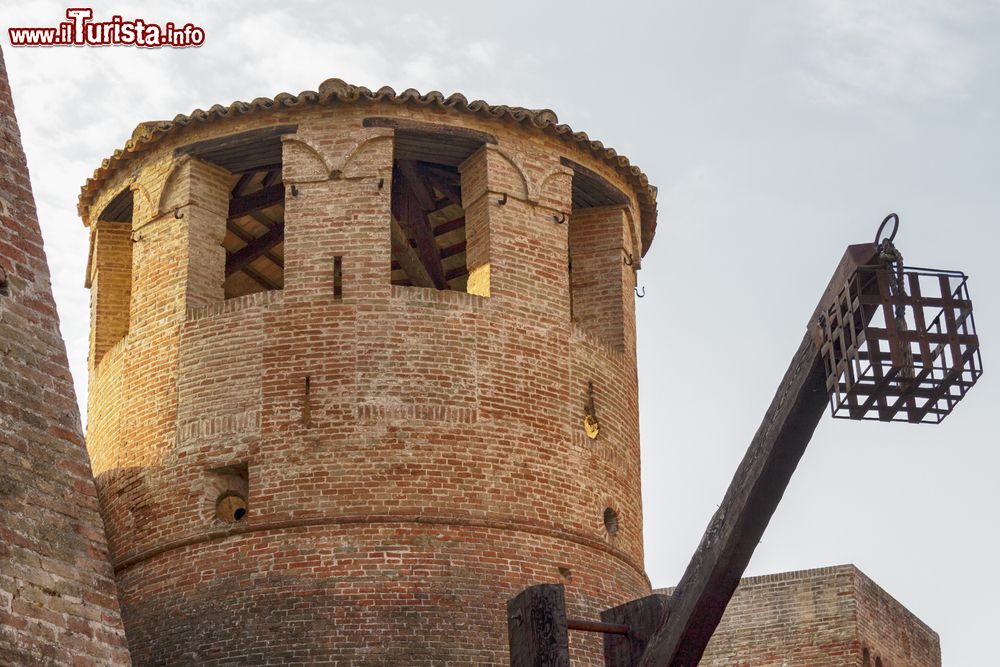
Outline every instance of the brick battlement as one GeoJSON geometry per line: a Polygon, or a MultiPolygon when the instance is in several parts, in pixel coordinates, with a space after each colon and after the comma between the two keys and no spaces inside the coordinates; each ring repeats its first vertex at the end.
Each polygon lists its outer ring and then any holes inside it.
{"type": "MultiPolygon", "coordinates": [[[[806,665],[817,667],[852,665],[865,667],[941,667],[939,636],[852,564],[830,567],[749,577],[742,580],[701,662],[708,667],[806,665]]],[[[672,589],[658,590],[669,595],[672,589]]]]}

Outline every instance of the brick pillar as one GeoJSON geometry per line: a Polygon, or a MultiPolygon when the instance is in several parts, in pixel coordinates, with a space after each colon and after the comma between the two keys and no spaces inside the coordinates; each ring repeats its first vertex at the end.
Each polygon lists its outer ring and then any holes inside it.
{"type": "Polygon", "coordinates": [[[623,349],[625,342],[625,329],[633,301],[634,278],[632,269],[624,263],[627,233],[625,208],[621,206],[575,209],[569,224],[569,249],[571,265],[571,290],[573,321],[597,338],[604,341],[615,349],[623,349]]]}
{"type": "Polygon", "coordinates": [[[101,467],[95,471],[113,559],[120,559],[132,540],[130,533],[137,525],[153,531],[159,522],[168,522],[171,518],[158,510],[160,484],[165,483],[157,471],[176,446],[177,379],[181,330],[188,309],[222,301],[226,253],[221,245],[228,211],[229,172],[198,159],[184,159],[166,179],[160,212],[137,197],[132,226],[132,281],[130,334],[119,368],[102,368],[100,375],[92,375],[91,391],[99,394],[114,391],[121,403],[119,426],[112,426],[107,415],[88,422],[88,446],[101,467]]]}
{"type": "Polygon", "coordinates": [[[188,204],[181,207],[188,236],[186,308],[212,304],[224,300],[225,263],[226,253],[222,243],[225,236],[229,206],[231,173],[222,168],[200,160],[192,159],[185,165],[187,172],[188,204]]]}
{"type": "Polygon", "coordinates": [[[529,193],[525,173],[495,146],[486,144],[460,164],[463,206],[466,216],[466,253],[469,272],[469,292],[508,300],[510,307],[536,312],[546,324],[565,321],[568,308],[568,283],[566,268],[566,225],[557,223],[556,219],[565,220],[571,207],[571,172],[560,168],[555,160],[550,167],[556,170],[546,181],[546,186],[539,202],[529,193]]]}
{"type": "Polygon", "coordinates": [[[490,296],[490,258],[491,254],[490,225],[491,204],[497,204],[489,198],[488,153],[486,149],[480,149],[460,166],[461,179],[462,205],[465,210],[466,242],[466,263],[468,271],[467,292],[483,296],[490,296]]]}
{"type": "Polygon", "coordinates": [[[334,265],[336,257],[341,257],[342,288],[341,297],[345,302],[369,301],[373,298],[387,298],[390,292],[390,268],[391,262],[390,231],[391,179],[393,151],[391,136],[376,134],[354,149],[348,166],[334,177],[315,169],[313,163],[300,157],[294,135],[285,135],[282,178],[288,187],[285,200],[285,272],[284,303],[318,299],[321,304],[334,299],[334,265]],[[293,184],[297,194],[290,192],[293,184]]]}
{"type": "Polygon", "coordinates": [[[94,225],[94,247],[88,284],[91,290],[91,312],[90,365],[97,365],[108,350],[122,340],[129,330],[129,321],[132,269],[131,223],[96,221],[94,225]]]}

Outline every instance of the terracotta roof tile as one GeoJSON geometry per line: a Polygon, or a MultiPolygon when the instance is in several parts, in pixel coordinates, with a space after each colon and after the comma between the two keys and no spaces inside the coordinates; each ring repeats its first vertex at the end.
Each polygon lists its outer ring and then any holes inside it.
{"type": "Polygon", "coordinates": [[[152,121],[139,124],[123,148],[117,150],[98,167],[82,188],[77,210],[86,223],[90,204],[105,180],[135,155],[149,149],[163,137],[194,123],[207,123],[240,115],[313,105],[362,102],[431,107],[478,115],[499,120],[511,120],[554,135],[588,149],[597,157],[612,165],[633,187],[639,202],[642,233],[642,254],[646,253],[652,240],[656,225],[656,188],[650,185],[645,174],[625,157],[599,141],[591,140],[585,132],[575,132],[568,125],[559,123],[555,113],[547,109],[538,110],[502,105],[491,105],[481,100],[470,101],[458,92],[448,96],[436,91],[423,94],[411,88],[397,94],[392,88],[382,87],[376,91],[349,84],[339,79],[328,79],[321,84],[318,91],[304,91],[297,95],[281,92],[273,98],[257,98],[249,102],[235,101],[227,107],[215,105],[207,110],[196,109],[188,115],[177,115],[172,121],[152,121]]]}

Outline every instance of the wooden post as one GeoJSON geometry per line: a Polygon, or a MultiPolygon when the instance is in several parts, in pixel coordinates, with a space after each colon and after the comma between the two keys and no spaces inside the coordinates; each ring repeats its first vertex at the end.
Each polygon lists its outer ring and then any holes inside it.
{"type": "Polygon", "coordinates": [[[507,603],[510,659],[511,667],[569,667],[568,634],[564,586],[556,584],[543,584],[527,588],[507,603]]]}
{"type": "Polygon", "coordinates": [[[693,667],[698,664],[792,475],[827,405],[824,367],[816,334],[818,317],[829,309],[838,293],[858,266],[877,262],[877,248],[873,243],[849,246],[808,325],[808,330],[749,448],[670,601],[670,613],[652,636],[638,664],[642,667],[693,667]]]}
{"type": "Polygon", "coordinates": [[[667,617],[669,611],[670,595],[655,594],[603,611],[600,619],[606,623],[627,625],[629,629],[627,635],[604,634],[605,667],[634,667],[642,656],[649,640],[667,617]]]}

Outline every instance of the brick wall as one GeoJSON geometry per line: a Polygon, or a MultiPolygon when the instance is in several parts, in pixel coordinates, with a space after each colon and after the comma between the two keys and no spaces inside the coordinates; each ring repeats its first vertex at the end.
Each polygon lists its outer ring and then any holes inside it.
{"type": "Polygon", "coordinates": [[[95,253],[91,263],[91,272],[87,279],[87,283],[91,290],[91,320],[99,325],[92,327],[90,345],[93,364],[97,364],[102,360],[107,351],[123,339],[128,330],[131,298],[132,260],[131,225],[126,223],[99,221],[94,225],[95,241],[95,253]]]}
{"type": "Polygon", "coordinates": [[[855,570],[855,591],[858,601],[858,621],[859,635],[863,650],[867,650],[871,663],[863,667],[875,667],[876,660],[880,660],[882,667],[939,667],[941,663],[941,649],[938,635],[860,571],[855,570]]]}
{"type": "Polygon", "coordinates": [[[707,667],[874,667],[877,658],[882,667],[941,667],[939,636],[851,564],[834,567],[746,578],[742,580],[700,664],[707,667]]]}
{"type": "MultiPolygon", "coordinates": [[[[632,218],[621,210],[591,225],[591,238],[614,255],[611,287],[606,288],[617,322],[618,340],[591,334],[571,322],[567,225],[553,221],[571,215],[571,171],[559,161],[566,154],[628,190],[607,166],[556,139],[525,129],[413,108],[344,106],[282,111],[266,117],[234,117],[222,125],[196,126],[138,158],[133,169],[110,180],[91,208],[99,212],[123,186],[133,187],[133,283],[129,334],[93,369],[88,437],[123,601],[123,613],[136,664],[311,664],[322,658],[353,664],[507,664],[504,602],[527,585],[564,582],[573,615],[596,618],[602,609],[649,592],[643,570],[632,274],[619,257],[632,218]],[[464,123],[498,137],[461,165],[471,267],[489,266],[488,289],[472,294],[390,285],[389,215],[394,130],[362,126],[368,114],[437,123],[464,123]],[[299,129],[283,138],[285,198],[285,289],[221,301],[217,233],[227,194],[216,174],[172,153],[176,145],[288,121],[299,129]],[[228,524],[214,514],[223,471],[245,470],[249,513],[239,524],[228,524]],[[590,441],[581,427],[590,382],[602,434],[590,441]],[[333,258],[342,257],[343,289],[339,299],[333,291],[333,258]],[[619,516],[618,532],[609,535],[603,520],[608,507],[619,516]]],[[[574,664],[601,664],[600,637],[575,636],[574,664]]]]}
{"type": "Polygon", "coordinates": [[[76,402],[50,285],[50,280],[3,57],[0,53],[0,270],[0,432],[0,665],[71,665],[78,667],[130,664],[91,471],[84,447],[76,402]]]}
{"type": "Polygon", "coordinates": [[[615,349],[622,349],[625,344],[626,301],[632,298],[631,287],[627,283],[633,272],[625,263],[627,252],[625,207],[601,207],[578,211],[573,215],[569,225],[569,250],[571,265],[571,292],[573,321],[592,335],[615,349]],[[618,234],[608,234],[609,229],[616,229],[618,234]]]}

